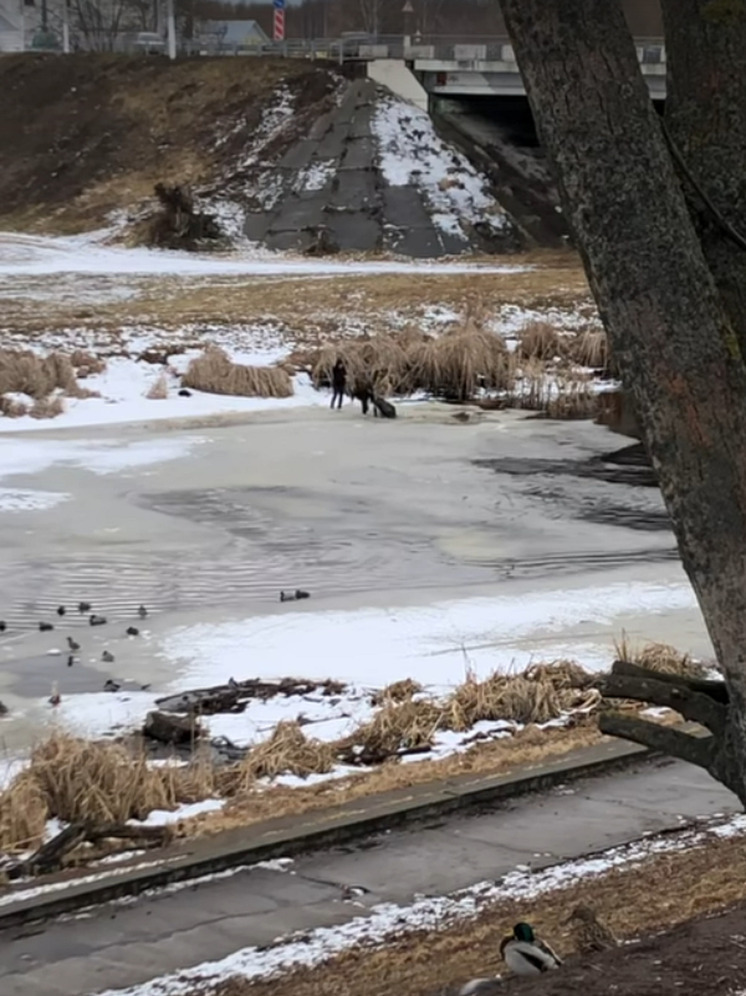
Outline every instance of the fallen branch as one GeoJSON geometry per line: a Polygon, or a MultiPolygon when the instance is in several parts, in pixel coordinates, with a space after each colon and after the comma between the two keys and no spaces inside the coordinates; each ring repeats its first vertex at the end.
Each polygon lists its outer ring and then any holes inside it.
{"type": "Polygon", "coordinates": [[[662,681],[657,677],[639,677],[615,671],[601,682],[601,691],[604,697],[609,698],[630,699],[672,709],[680,713],[685,719],[702,724],[714,734],[723,735],[727,718],[727,707],[713,700],[709,695],[694,691],[689,687],[678,683],[662,681]]]}
{"type": "Polygon", "coordinates": [[[368,766],[379,765],[389,760],[406,756],[430,753],[433,748],[429,745],[422,745],[416,747],[402,748],[392,751],[365,750],[356,752],[354,746],[347,748],[337,755],[340,762],[351,766],[368,766]]]}
{"type": "Polygon", "coordinates": [[[717,680],[694,678],[672,673],[659,672],[627,661],[617,660],[612,664],[612,675],[626,675],[643,679],[651,679],[679,686],[683,686],[697,692],[705,694],[723,705],[727,705],[729,701],[729,695],[726,683],[722,680],[717,680]]]}
{"type": "Polygon", "coordinates": [[[74,823],[66,827],[51,840],[43,844],[28,858],[19,862],[7,870],[8,878],[12,880],[22,877],[48,873],[58,870],[62,865],[65,857],[81,843],[86,839],[86,828],[84,824],[74,823]]]}
{"type": "Polygon", "coordinates": [[[174,714],[155,711],[148,713],[142,731],[144,736],[168,745],[186,744],[191,743],[202,736],[202,729],[192,716],[182,716],[174,714]]]}
{"type": "Polygon", "coordinates": [[[691,735],[675,729],[614,712],[602,713],[599,718],[599,728],[602,733],[635,742],[649,748],[681,759],[710,771],[714,759],[714,751],[715,741],[711,734],[700,736],[691,735]]]}
{"type": "Polygon", "coordinates": [[[85,839],[93,843],[107,839],[126,839],[147,846],[161,846],[169,842],[172,836],[172,830],[166,826],[156,826],[133,824],[109,824],[98,827],[88,828],[85,833],[85,839]]]}

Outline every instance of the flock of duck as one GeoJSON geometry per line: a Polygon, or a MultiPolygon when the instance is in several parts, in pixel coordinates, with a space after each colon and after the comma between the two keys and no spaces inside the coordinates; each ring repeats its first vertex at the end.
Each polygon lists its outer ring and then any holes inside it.
{"type": "MultiPolygon", "coordinates": [[[[108,621],[106,617],[93,612],[91,603],[84,601],[79,601],[77,608],[79,615],[88,615],[89,626],[101,626],[106,625],[108,621]]],[[[67,666],[72,667],[81,648],[81,644],[69,634],[66,639],[68,648],[67,666]]],[[[52,693],[48,701],[52,706],[60,705],[61,699],[56,681],[52,685],[52,693]]],[[[49,632],[55,629],[54,624],[43,620],[38,623],[39,632],[49,632]]],[[[111,663],[115,662],[115,655],[105,648],[100,659],[105,663],[111,663]]],[[[127,637],[136,637],[140,635],[140,629],[130,624],[125,630],[127,637]]],[[[120,684],[107,679],[104,690],[109,691],[118,691],[120,684]]],[[[141,604],[137,610],[138,617],[143,621],[148,615],[148,609],[141,604]]],[[[56,610],[57,617],[64,618],[67,614],[67,607],[61,604],[56,610]]],[[[4,620],[0,620],[0,633],[6,632],[8,628],[7,624],[4,620]]]]}
{"type": "MultiPolygon", "coordinates": [[[[504,937],[500,946],[500,955],[506,966],[515,974],[521,976],[538,976],[562,967],[562,960],[548,944],[537,936],[532,926],[526,922],[520,922],[514,927],[512,932],[504,937]]],[[[575,907],[565,923],[572,928],[576,950],[583,955],[614,948],[619,943],[613,933],[599,921],[595,912],[590,906],[582,904],[575,907]]],[[[500,978],[472,980],[460,990],[459,996],[490,996],[493,992],[498,994],[501,983],[500,978]]]]}

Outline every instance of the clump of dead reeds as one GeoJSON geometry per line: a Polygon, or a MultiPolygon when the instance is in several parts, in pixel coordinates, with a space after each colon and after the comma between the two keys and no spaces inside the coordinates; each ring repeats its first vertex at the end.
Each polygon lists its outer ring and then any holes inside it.
{"type": "Polygon", "coordinates": [[[27,415],[29,411],[29,406],[24,402],[16,398],[0,395],[0,415],[5,417],[16,418],[27,415]]]}
{"type": "Polygon", "coordinates": [[[467,401],[481,388],[488,390],[507,390],[514,385],[514,365],[513,358],[501,337],[491,332],[477,328],[450,332],[422,344],[411,352],[411,359],[413,383],[430,394],[458,401],[467,401]]]}
{"type": "Polygon", "coordinates": [[[73,395],[79,390],[74,369],[68,356],[54,351],[44,358],[29,350],[0,350],[0,394],[21,393],[38,400],[45,398],[57,389],[73,395]]]}
{"type": "Polygon", "coordinates": [[[386,701],[370,720],[362,724],[348,736],[334,745],[338,751],[358,749],[363,757],[382,758],[394,755],[399,751],[431,746],[435,734],[442,724],[443,709],[432,700],[415,700],[409,698],[399,702],[392,700],[386,701]]]}
{"type": "Polygon", "coordinates": [[[285,398],[293,395],[293,383],[287,372],[277,367],[264,367],[250,366],[233,363],[225,352],[217,346],[209,345],[202,354],[191,361],[182,379],[182,386],[210,393],[238,396],[248,396],[268,398],[285,398]]]}
{"type": "Polygon", "coordinates": [[[548,398],[544,409],[549,418],[570,420],[577,419],[595,419],[599,411],[599,396],[588,379],[579,377],[565,376],[557,380],[557,390],[548,398]]]}
{"type": "Polygon", "coordinates": [[[610,357],[606,332],[601,329],[586,329],[573,338],[569,345],[569,353],[572,360],[580,366],[606,372],[609,364],[610,357]]]}
{"type": "Polygon", "coordinates": [[[287,720],[278,723],[269,739],[250,749],[243,760],[224,773],[222,781],[225,789],[230,795],[251,789],[259,778],[274,778],[281,774],[291,774],[301,777],[306,777],[311,774],[322,774],[331,771],[336,761],[333,747],[328,743],[306,737],[298,720],[287,720]]]}
{"type": "Polygon", "coordinates": [[[534,321],[525,325],[518,333],[518,342],[516,353],[521,359],[549,361],[564,355],[565,349],[565,342],[554,326],[547,322],[541,321],[534,321]]]}
{"type": "Polygon", "coordinates": [[[680,675],[684,677],[700,678],[705,677],[708,672],[708,668],[700,662],[693,659],[689,654],[681,652],[669,645],[657,642],[647,643],[641,647],[633,645],[625,633],[620,640],[616,641],[614,647],[617,659],[633,663],[645,668],[663,673],[680,675]]]}
{"type": "Polygon", "coordinates": [[[37,846],[43,838],[46,824],[50,814],[47,800],[32,771],[26,769],[19,773],[12,781],[9,786],[0,793],[0,850],[6,853],[21,851],[37,846]]]}
{"type": "Polygon", "coordinates": [[[32,752],[30,770],[46,801],[50,814],[66,822],[120,823],[132,818],[144,818],[152,809],[171,809],[177,801],[172,787],[164,778],[164,768],[149,769],[144,753],[134,757],[123,745],[82,740],[57,732],[32,752]]]}
{"type": "Polygon", "coordinates": [[[75,369],[78,378],[82,379],[88,376],[101,373],[106,370],[106,363],[104,359],[84,350],[76,349],[70,355],[70,363],[75,369]]]}
{"type": "Polygon", "coordinates": [[[199,756],[188,765],[150,767],[144,753],[133,753],[122,744],[87,741],[56,731],[33,750],[29,764],[0,794],[0,849],[7,852],[37,846],[42,837],[46,821],[51,817],[96,827],[143,818],[154,809],[173,809],[178,803],[199,801],[215,794],[216,780],[213,765],[199,756]]]}
{"type": "Polygon", "coordinates": [[[38,419],[54,418],[63,413],[65,409],[65,405],[62,396],[58,395],[50,395],[49,397],[36,399],[28,412],[31,417],[38,419]]]}
{"type": "Polygon", "coordinates": [[[168,397],[168,382],[165,375],[161,374],[151,385],[146,393],[146,398],[150,400],[166,400],[168,397]]]}
{"type": "MultiPolygon", "coordinates": [[[[409,352],[412,345],[412,336],[376,335],[342,342],[325,344],[311,356],[311,378],[316,387],[327,386],[331,381],[332,369],[338,359],[342,360],[346,368],[348,390],[353,394],[362,388],[367,387],[380,395],[404,395],[412,393],[418,387],[412,382],[409,352]]],[[[420,336],[418,341],[422,342],[424,337],[420,336]]]]}
{"type": "Polygon", "coordinates": [[[545,363],[535,358],[523,362],[509,397],[509,403],[511,407],[545,413],[548,417],[558,419],[574,419],[595,418],[599,410],[599,395],[595,392],[590,378],[582,373],[559,369],[548,374],[545,363]]]}
{"type": "Polygon", "coordinates": [[[444,720],[445,728],[460,732],[470,729],[478,722],[504,720],[523,724],[544,723],[573,711],[591,709],[600,703],[600,694],[589,686],[593,678],[579,665],[570,661],[535,664],[518,674],[494,673],[481,682],[472,674],[451,695],[445,703],[444,720]]]}
{"type": "Polygon", "coordinates": [[[410,678],[405,678],[389,684],[375,693],[372,697],[372,705],[379,706],[387,702],[401,702],[413,698],[414,695],[422,693],[423,689],[422,685],[410,678]]]}

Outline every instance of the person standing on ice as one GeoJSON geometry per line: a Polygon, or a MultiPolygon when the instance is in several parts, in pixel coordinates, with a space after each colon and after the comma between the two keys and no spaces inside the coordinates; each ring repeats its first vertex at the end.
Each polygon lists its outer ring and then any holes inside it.
{"type": "Polygon", "coordinates": [[[331,408],[334,409],[335,405],[335,400],[337,409],[341,408],[345,391],[347,374],[343,360],[338,357],[333,368],[331,377],[333,393],[331,403],[331,408]]]}

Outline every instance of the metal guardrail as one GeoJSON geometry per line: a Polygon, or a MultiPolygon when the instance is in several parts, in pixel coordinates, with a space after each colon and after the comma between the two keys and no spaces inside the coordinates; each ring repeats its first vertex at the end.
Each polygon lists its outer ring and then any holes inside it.
{"type": "MultiPolygon", "coordinates": [[[[264,44],[226,45],[214,36],[206,34],[191,40],[181,40],[178,47],[180,54],[210,56],[221,55],[272,56],[334,61],[340,63],[359,61],[366,62],[384,58],[455,63],[467,69],[484,62],[499,62],[515,65],[515,56],[508,36],[432,35],[401,35],[377,36],[360,33],[333,38],[309,39],[288,39],[282,42],[268,42],[264,44]]],[[[662,38],[635,38],[639,61],[644,65],[665,65],[665,46],[662,38]]],[[[116,39],[115,50],[129,53],[143,50],[143,46],[133,40],[133,33],[124,33],[116,39]]],[[[151,48],[154,52],[161,51],[163,47],[153,44],[151,48]]]]}
{"type": "MultiPolygon", "coordinates": [[[[259,48],[232,50],[247,54],[274,54],[287,57],[302,57],[312,59],[330,59],[341,62],[354,61],[372,61],[382,58],[437,61],[463,63],[488,62],[516,62],[512,47],[508,36],[423,36],[419,35],[371,36],[361,34],[328,39],[292,39],[277,43],[272,42],[259,48]]],[[[662,38],[636,38],[635,42],[640,63],[652,65],[665,63],[665,46],[662,38]]]]}

